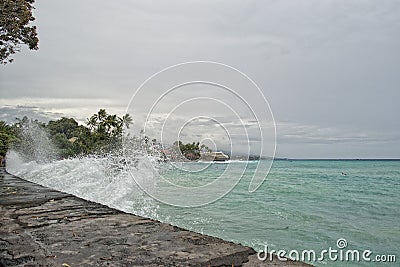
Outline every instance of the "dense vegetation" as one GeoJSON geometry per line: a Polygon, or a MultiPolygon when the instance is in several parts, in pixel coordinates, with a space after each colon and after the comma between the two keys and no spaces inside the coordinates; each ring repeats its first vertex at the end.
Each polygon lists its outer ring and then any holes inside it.
{"type": "MultiPolygon", "coordinates": [[[[94,154],[106,154],[117,151],[122,145],[123,130],[132,124],[132,119],[130,115],[126,114],[121,117],[107,113],[105,109],[100,109],[99,111],[88,118],[85,125],[79,125],[75,119],[64,117],[58,120],[50,121],[46,124],[38,121],[29,119],[25,116],[12,125],[7,125],[4,121],[0,121],[0,156],[4,157],[10,147],[23,152],[21,156],[30,157],[34,157],[35,160],[45,159],[44,157],[49,155],[53,158],[64,158],[94,154]],[[43,140],[50,140],[50,143],[40,143],[41,148],[37,149],[37,143],[43,140]],[[46,154],[40,154],[45,150],[46,154]]],[[[185,144],[180,141],[176,141],[170,149],[170,158],[174,160],[198,160],[201,156],[201,152],[210,152],[211,150],[203,144],[193,142],[185,144]]],[[[156,139],[151,139],[147,136],[143,136],[139,142],[142,148],[153,154],[161,153],[162,158],[166,160],[167,156],[163,151],[162,146],[158,144],[156,139]]],[[[132,141],[137,140],[132,136],[132,141]]]]}
{"type": "Polygon", "coordinates": [[[176,141],[174,144],[174,147],[178,148],[182,156],[188,160],[192,160],[191,161],[200,159],[201,155],[201,152],[211,152],[211,149],[210,149],[206,146],[203,143],[201,146],[199,142],[197,142],[189,143],[185,144],[180,141],[176,141]]]}
{"type": "Polygon", "coordinates": [[[11,143],[12,144],[15,140],[16,142],[16,136],[13,127],[12,127],[8,125],[3,121],[0,121],[0,156],[4,157],[11,143]]]}
{"type": "Polygon", "coordinates": [[[16,123],[12,125],[8,125],[4,122],[0,120],[0,157],[5,155],[10,146],[27,151],[26,155],[35,155],[32,144],[39,139],[40,135],[44,133],[52,142],[56,148],[55,153],[57,157],[62,158],[79,155],[85,155],[93,153],[105,152],[111,149],[122,145],[122,135],[124,127],[128,128],[132,121],[131,115],[127,114],[121,117],[114,115],[108,114],[105,109],[100,109],[97,113],[92,115],[87,121],[87,126],[79,125],[77,121],[72,118],[64,118],[54,121],[50,121],[46,124],[41,122],[28,119],[26,116],[21,119],[17,119],[16,123]]]}

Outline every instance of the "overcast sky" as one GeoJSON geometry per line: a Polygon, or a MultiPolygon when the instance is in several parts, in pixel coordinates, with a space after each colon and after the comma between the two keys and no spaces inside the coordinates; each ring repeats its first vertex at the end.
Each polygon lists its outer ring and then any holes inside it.
{"type": "MultiPolygon", "coordinates": [[[[25,115],[42,119],[70,116],[82,121],[101,107],[120,115],[126,110],[129,100],[142,83],[153,74],[171,65],[197,60],[219,62],[236,68],[251,78],[260,88],[271,107],[277,127],[277,156],[297,158],[400,158],[400,2],[396,0],[324,0],[296,0],[238,1],[227,0],[199,1],[154,1],[36,0],[35,18],[40,40],[40,50],[34,52],[24,49],[14,57],[16,62],[0,67],[0,119],[8,120],[25,115]]],[[[210,89],[202,89],[203,97],[217,95],[234,106],[247,124],[255,120],[235,103],[235,97],[227,96],[214,88],[215,92],[210,89]]],[[[192,118],[202,115],[202,110],[193,105],[197,113],[176,109],[169,128],[179,127],[192,118]]],[[[221,126],[243,124],[230,109],[220,110],[210,104],[210,110],[215,111],[221,126]]],[[[266,107],[260,96],[252,90],[240,85],[240,97],[250,101],[252,108],[261,110],[266,107]]],[[[199,123],[203,118],[185,129],[185,139],[207,138],[199,123]]],[[[169,89],[160,84],[146,89],[143,99],[153,99],[169,89]]],[[[138,128],[142,127],[144,110],[132,114],[138,128]]],[[[271,119],[269,115],[259,118],[261,127],[267,128],[271,119]]],[[[226,139],[214,137],[218,148],[226,148],[226,139]]],[[[250,142],[258,140],[257,133],[250,131],[250,142]]],[[[179,92],[189,94],[197,89],[183,89],[179,92]]],[[[266,139],[272,138],[272,132],[267,130],[266,139]]],[[[217,124],[215,120],[207,119],[209,125],[217,124]]],[[[169,107],[174,108],[180,103],[171,102],[169,107]]],[[[168,114],[157,110],[157,116],[168,114]]],[[[209,112],[203,115],[210,117],[213,112],[209,112]]],[[[152,124],[154,131],[159,126],[152,124]]],[[[224,132],[222,127],[216,133],[224,132]]]]}

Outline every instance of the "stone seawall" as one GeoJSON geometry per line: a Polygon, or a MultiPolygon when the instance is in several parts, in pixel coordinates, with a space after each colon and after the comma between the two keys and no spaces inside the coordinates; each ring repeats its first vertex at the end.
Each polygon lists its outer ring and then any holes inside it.
{"type": "Polygon", "coordinates": [[[261,262],[257,258],[256,252],[252,248],[193,232],[161,222],[129,214],[61,192],[50,189],[21,179],[5,172],[4,168],[0,168],[0,266],[105,266],[264,266],[312,266],[300,262],[284,261],[261,262]]]}

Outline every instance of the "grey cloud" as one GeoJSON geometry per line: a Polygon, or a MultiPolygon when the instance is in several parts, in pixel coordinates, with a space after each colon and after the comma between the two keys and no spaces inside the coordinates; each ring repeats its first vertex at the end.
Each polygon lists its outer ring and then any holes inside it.
{"type": "Polygon", "coordinates": [[[300,144],[298,143],[319,144],[366,144],[364,145],[384,143],[399,141],[400,139],[394,135],[390,136],[383,135],[381,134],[377,136],[360,132],[355,132],[348,129],[330,128],[324,128],[314,125],[301,125],[294,123],[280,123],[278,126],[278,142],[285,143],[292,143],[300,144]]]}
{"type": "Polygon", "coordinates": [[[101,108],[105,108],[110,113],[115,113],[122,115],[125,111],[126,107],[112,101],[105,99],[67,99],[35,98],[19,98],[9,99],[0,99],[0,109],[3,111],[1,115],[3,119],[9,122],[15,121],[15,117],[21,117],[25,116],[45,122],[53,119],[57,119],[63,116],[75,118],[79,123],[84,123],[91,114],[96,113],[101,108]]]}
{"type": "Polygon", "coordinates": [[[56,112],[55,113],[42,111],[40,108],[32,106],[24,106],[21,105],[13,107],[11,106],[6,106],[0,107],[0,120],[5,121],[10,124],[15,123],[17,118],[21,119],[25,116],[26,116],[31,119],[36,120],[47,123],[48,121],[53,119],[57,119],[64,115],[64,114],[56,112]]]}
{"type": "MultiPolygon", "coordinates": [[[[397,1],[351,0],[345,1],[293,0],[241,1],[160,1],[156,3],[149,1],[69,1],[36,1],[35,13],[40,39],[40,50],[36,52],[24,50],[16,55],[14,63],[0,67],[0,103],[3,119],[12,118],[17,111],[8,109],[19,105],[32,107],[19,108],[21,113],[25,111],[42,117],[65,114],[82,121],[102,107],[114,113],[123,114],[130,98],[143,81],[161,69],[179,63],[194,60],[208,60],[221,62],[242,70],[257,83],[269,102],[278,122],[293,122],[289,125],[278,127],[278,156],[322,156],[328,151],[333,155],[343,155],[344,151],[371,157],[383,155],[399,158],[400,141],[396,135],[400,130],[398,120],[400,96],[398,71],[400,67],[400,6],[397,1]]],[[[135,126],[141,129],[146,114],[141,114],[143,106],[159,96],[160,88],[171,85],[163,82],[146,89],[142,103],[137,103],[128,111],[135,117],[135,126]]],[[[238,119],[226,110],[215,108],[214,117],[231,128],[234,135],[243,125],[238,119]]],[[[255,139],[257,127],[248,112],[234,100],[230,104],[245,118],[244,126],[255,139]]],[[[240,84],[241,93],[256,111],[265,110],[260,97],[240,84]]],[[[165,105],[155,112],[164,113],[163,108],[172,106],[191,93],[182,92],[166,100],[165,105]]],[[[186,107],[170,118],[171,126],[180,126],[179,114],[190,115],[190,109],[186,107]]],[[[229,100],[227,95],[215,90],[204,90],[205,94],[229,100]]],[[[156,133],[161,116],[148,128],[156,133]]],[[[223,79],[228,85],[239,85],[230,76],[223,79]]],[[[263,122],[261,128],[272,130],[271,124],[263,122]]],[[[197,122],[197,127],[208,127],[208,122],[197,122]]],[[[270,118],[260,116],[260,120],[270,121],[270,118]]]]}

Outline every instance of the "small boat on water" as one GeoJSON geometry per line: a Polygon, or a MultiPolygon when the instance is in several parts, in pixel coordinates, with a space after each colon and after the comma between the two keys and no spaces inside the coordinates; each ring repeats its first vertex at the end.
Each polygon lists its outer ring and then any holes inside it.
{"type": "Polygon", "coordinates": [[[208,152],[201,154],[201,159],[205,161],[225,161],[229,160],[229,156],[225,154],[221,151],[216,151],[218,152],[208,152]]]}

